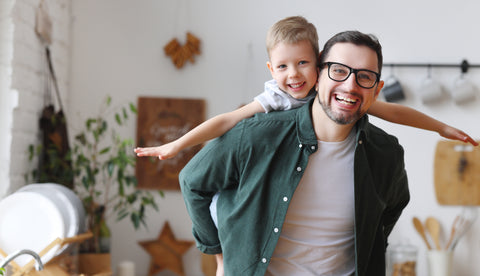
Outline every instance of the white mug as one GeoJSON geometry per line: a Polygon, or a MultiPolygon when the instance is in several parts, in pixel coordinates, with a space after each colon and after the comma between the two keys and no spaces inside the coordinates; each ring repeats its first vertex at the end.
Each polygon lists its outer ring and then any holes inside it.
{"type": "Polygon", "coordinates": [[[452,270],[453,255],[453,251],[445,250],[428,250],[427,254],[429,273],[430,276],[451,276],[452,270]]]}
{"type": "Polygon", "coordinates": [[[441,84],[436,80],[430,77],[427,77],[427,78],[423,80],[419,88],[420,95],[421,97],[422,103],[427,104],[433,103],[441,101],[444,97],[444,90],[441,84]]]}
{"type": "Polygon", "coordinates": [[[452,96],[453,99],[456,104],[461,104],[469,102],[474,100],[476,96],[476,89],[472,82],[467,78],[466,79],[463,75],[461,76],[455,80],[454,85],[451,92],[452,96]]]}

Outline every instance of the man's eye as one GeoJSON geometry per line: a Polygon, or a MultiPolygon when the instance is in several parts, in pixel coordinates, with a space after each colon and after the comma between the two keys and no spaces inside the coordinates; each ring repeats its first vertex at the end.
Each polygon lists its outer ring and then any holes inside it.
{"type": "Polygon", "coordinates": [[[359,72],[357,75],[359,79],[366,80],[372,80],[374,78],[371,74],[359,72]]]}
{"type": "Polygon", "coordinates": [[[335,68],[337,69],[333,69],[333,71],[334,73],[339,75],[343,75],[347,74],[347,71],[341,68],[335,68]]]}

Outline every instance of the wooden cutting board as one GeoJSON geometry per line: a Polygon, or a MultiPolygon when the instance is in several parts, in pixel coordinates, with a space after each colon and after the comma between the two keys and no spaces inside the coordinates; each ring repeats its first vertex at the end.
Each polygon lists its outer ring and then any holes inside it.
{"type": "Polygon", "coordinates": [[[442,205],[480,205],[480,146],[475,147],[469,144],[455,141],[439,141],[436,148],[434,166],[434,184],[436,196],[438,203],[442,205]]]}

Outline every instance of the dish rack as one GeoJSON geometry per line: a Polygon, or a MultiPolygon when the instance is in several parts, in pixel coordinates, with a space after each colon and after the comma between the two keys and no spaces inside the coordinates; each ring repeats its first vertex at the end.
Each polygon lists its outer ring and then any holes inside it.
{"type": "MultiPolygon", "coordinates": [[[[21,276],[25,275],[32,276],[38,276],[61,275],[70,275],[59,266],[55,265],[50,266],[44,263],[44,269],[41,271],[35,271],[34,266],[36,261],[33,257],[32,260],[26,264],[22,267],[12,260],[9,264],[13,267],[14,272],[11,276],[21,276]]],[[[91,232],[88,232],[71,237],[65,238],[57,238],[49,244],[38,253],[41,258],[56,246],[59,245],[59,249],[68,244],[81,242],[94,236],[91,232]]],[[[8,254],[0,248],[0,254],[5,258],[8,254]]],[[[49,264],[58,258],[63,257],[60,255],[51,260],[52,261],[47,263],[49,264]]]]}

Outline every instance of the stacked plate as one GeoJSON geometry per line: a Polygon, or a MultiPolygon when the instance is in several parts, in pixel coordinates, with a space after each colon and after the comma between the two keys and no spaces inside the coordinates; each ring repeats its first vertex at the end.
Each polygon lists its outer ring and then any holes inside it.
{"type": "MultiPolygon", "coordinates": [[[[0,247],[5,253],[9,254],[22,249],[29,249],[39,253],[47,246],[57,238],[61,238],[72,237],[86,231],[84,209],[81,201],[73,191],[66,187],[58,184],[48,183],[27,185],[0,201],[0,247]]],[[[42,257],[42,261],[45,263],[55,256],[60,254],[68,249],[70,245],[65,245],[62,249],[57,245],[42,257]]],[[[22,255],[14,260],[21,266],[27,264],[32,258],[26,255],[22,255]]]]}

